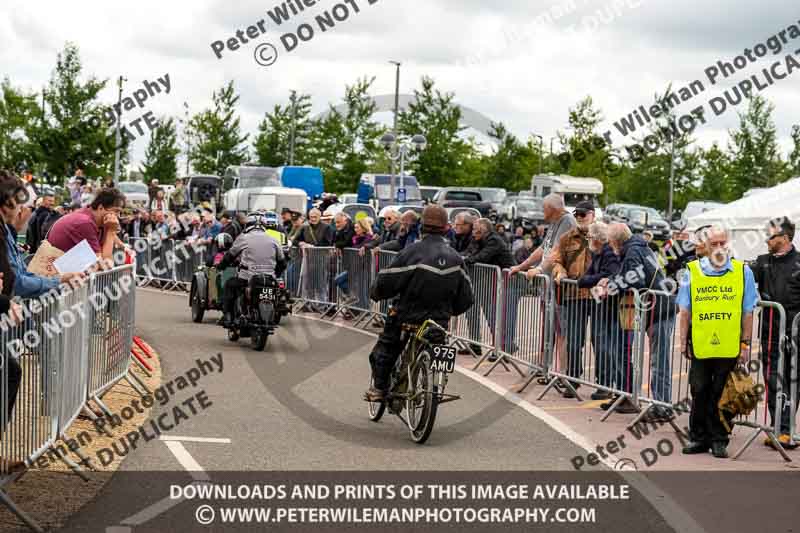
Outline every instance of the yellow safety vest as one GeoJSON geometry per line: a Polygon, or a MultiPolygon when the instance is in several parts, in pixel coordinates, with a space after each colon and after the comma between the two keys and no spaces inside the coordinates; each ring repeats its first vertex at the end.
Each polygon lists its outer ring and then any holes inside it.
{"type": "Polygon", "coordinates": [[[276,240],[282,246],[286,244],[286,235],[276,230],[270,229],[265,230],[266,234],[270,236],[276,240]]]}
{"type": "Polygon", "coordinates": [[[742,311],[744,292],[744,265],[740,261],[732,260],[733,271],[729,271],[720,276],[704,275],[698,259],[687,264],[690,274],[692,339],[694,355],[697,359],[718,358],[734,358],[739,356],[740,350],[742,311]]]}

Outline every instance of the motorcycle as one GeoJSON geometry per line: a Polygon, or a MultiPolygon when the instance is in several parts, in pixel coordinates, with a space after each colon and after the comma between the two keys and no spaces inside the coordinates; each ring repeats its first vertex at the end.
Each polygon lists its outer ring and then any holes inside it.
{"type": "Polygon", "coordinates": [[[237,296],[233,321],[228,328],[228,339],[236,343],[240,337],[250,337],[252,348],[257,351],[263,351],[267,344],[269,336],[274,333],[283,316],[291,313],[291,299],[284,281],[267,274],[254,274],[243,292],[237,296]]]}

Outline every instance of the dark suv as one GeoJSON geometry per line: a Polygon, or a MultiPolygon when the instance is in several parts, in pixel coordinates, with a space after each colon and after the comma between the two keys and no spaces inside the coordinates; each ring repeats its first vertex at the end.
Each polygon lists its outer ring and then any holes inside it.
{"type": "Polygon", "coordinates": [[[653,208],[645,206],[630,204],[610,204],[605,211],[605,215],[609,222],[623,222],[627,224],[633,233],[642,233],[645,231],[649,231],[653,234],[653,238],[657,240],[662,241],[669,239],[671,235],[671,229],[669,224],[657,210],[653,208]]]}

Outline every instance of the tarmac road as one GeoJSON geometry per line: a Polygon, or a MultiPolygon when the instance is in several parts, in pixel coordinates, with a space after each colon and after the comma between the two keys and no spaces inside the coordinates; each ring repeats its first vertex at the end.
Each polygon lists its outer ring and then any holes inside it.
{"type": "MultiPolygon", "coordinates": [[[[174,381],[202,361],[222,353],[223,370],[202,377],[195,388],[177,390],[170,403],[154,408],[153,418],[170,411],[182,400],[204,390],[211,405],[183,421],[168,434],[182,441],[177,445],[153,439],[129,454],[121,469],[100,495],[67,524],[65,531],[230,531],[232,526],[199,526],[193,517],[197,503],[169,499],[169,485],[211,480],[217,483],[276,483],[288,480],[450,482],[515,480],[528,483],[567,482],[624,483],[631,477],[605,469],[579,474],[573,470],[569,459],[588,452],[532,414],[464,375],[453,373],[447,391],[462,395],[460,400],[442,405],[431,439],[423,447],[412,442],[404,425],[388,413],[380,423],[369,422],[361,396],[369,380],[368,354],[375,339],[364,334],[317,321],[288,317],[263,353],[252,351],[246,338],[234,344],[226,339],[224,330],[214,324],[219,313],[209,312],[203,324],[192,324],[186,297],[138,290],[136,333],[153,345],[162,358],[163,382],[174,381]],[[206,443],[186,439],[213,439],[206,443]]],[[[678,513],[646,483],[631,483],[631,499],[625,502],[598,502],[596,524],[559,525],[546,530],[581,531],[702,531],[693,520],[678,513]]],[[[432,526],[401,525],[359,529],[387,531],[433,530],[432,526]]],[[[680,504],[690,506],[694,498],[685,493],[680,504]]],[[[285,530],[308,531],[309,525],[296,525],[285,530]]],[[[530,526],[516,525],[505,530],[531,530],[530,526]]],[[[451,529],[486,531],[485,526],[451,529]]],[[[674,483],[674,492],[680,492],[686,483],[674,483]]],[[[582,507],[588,503],[574,500],[571,504],[582,507]]],[[[262,530],[256,524],[241,530],[262,530]]],[[[328,531],[347,529],[341,525],[328,531]]]]}

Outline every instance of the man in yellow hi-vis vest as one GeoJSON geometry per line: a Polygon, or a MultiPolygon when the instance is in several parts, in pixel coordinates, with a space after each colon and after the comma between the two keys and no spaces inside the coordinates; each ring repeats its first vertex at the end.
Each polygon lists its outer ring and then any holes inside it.
{"type": "Polygon", "coordinates": [[[684,454],[707,453],[710,448],[714,457],[727,458],[728,432],[720,419],[717,405],[724,389],[729,375],[739,360],[743,361],[750,347],[753,313],[758,297],[753,274],[748,266],[731,258],[727,232],[720,227],[712,227],[705,233],[704,240],[707,256],[688,264],[688,270],[681,283],[677,302],[680,308],[678,341],[684,357],[692,360],[689,378],[692,400],[690,419],[690,441],[683,449],[684,454]]]}

